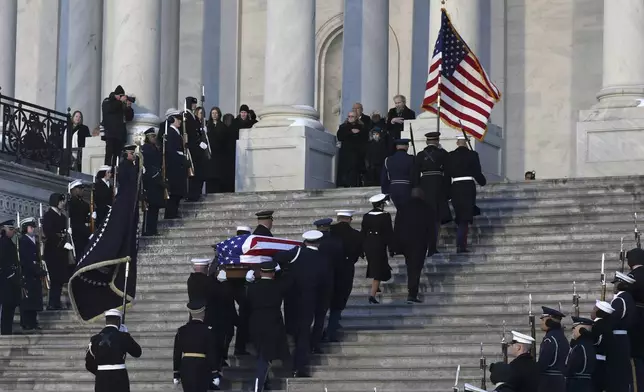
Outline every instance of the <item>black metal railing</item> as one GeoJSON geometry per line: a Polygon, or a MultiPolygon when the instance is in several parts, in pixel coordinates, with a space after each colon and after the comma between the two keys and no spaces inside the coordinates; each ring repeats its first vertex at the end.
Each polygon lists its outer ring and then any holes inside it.
{"type": "Polygon", "coordinates": [[[68,175],[71,168],[77,165],[72,154],[72,128],[71,109],[67,108],[67,113],[60,112],[3,95],[0,88],[0,107],[2,118],[2,136],[0,148],[0,153],[14,158],[17,163],[35,162],[43,165],[47,170],[55,168],[60,175],[68,175]]]}

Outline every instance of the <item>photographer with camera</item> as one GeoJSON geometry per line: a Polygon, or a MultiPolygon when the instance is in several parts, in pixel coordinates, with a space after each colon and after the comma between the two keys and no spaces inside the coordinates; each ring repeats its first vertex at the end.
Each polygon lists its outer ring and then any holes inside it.
{"type": "Polygon", "coordinates": [[[127,139],[126,122],[133,120],[134,114],[131,104],[135,102],[135,98],[126,95],[123,87],[119,85],[102,103],[102,112],[104,132],[104,139],[106,143],[104,164],[114,167],[117,163],[127,139]]]}

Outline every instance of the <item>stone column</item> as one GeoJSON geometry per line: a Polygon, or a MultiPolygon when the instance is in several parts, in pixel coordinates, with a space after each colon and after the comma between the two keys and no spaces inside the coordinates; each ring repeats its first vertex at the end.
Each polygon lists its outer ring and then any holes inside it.
{"type": "Polygon", "coordinates": [[[637,99],[644,98],[644,39],[644,24],[642,18],[644,11],[644,0],[624,0],[618,1],[604,0],[603,65],[602,89],[597,96],[600,102],[597,106],[602,108],[636,106],[638,103],[637,99]]]}
{"type": "Polygon", "coordinates": [[[160,72],[160,53],[161,35],[160,31],[161,15],[161,2],[157,0],[111,0],[105,2],[103,68],[103,84],[104,94],[108,94],[118,85],[122,85],[127,95],[136,95],[136,104],[133,105],[135,117],[128,127],[129,138],[142,132],[149,127],[158,127],[160,120],[158,116],[160,88],[159,80],[160,72]]]}
{"type": "Polygon", "coordinates": [[[383,114],[387,113],[389,99],[388,95],[389,69],[389,0],[365,0],[363,4],[362,42],[361,101],[365,110],[369,113],[376,110],[383,114]]]}
{"type": "Polygon", "coordinates": [[[17,0],[0,0],[0,38],[0,74],[0,94],[13,97],[15,94],[16,42],[17,14],[17,0]]]}
{"type": "Polygon", "coordinates": [[[163,28],[161,32],[160,69],[160,101],[158,110],[159,114],[165,113],[168,108],[177,107],[179,71],[179,43],[180,21],[180,0],[162,0],[161,19],[163,28]]]}

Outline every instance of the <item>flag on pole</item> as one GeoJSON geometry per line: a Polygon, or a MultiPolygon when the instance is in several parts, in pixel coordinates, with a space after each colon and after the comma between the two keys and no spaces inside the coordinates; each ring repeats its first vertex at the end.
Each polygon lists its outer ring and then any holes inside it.
{"type": "Polygon", "coordinates": [[[253,264],[271,261],[273,256],[280,251],[285,251],[301,245],[302,242],[285,239],[246,234],[245,235],[235,236],[219,243],[216,246],[219,264],[237,264],[246,263],[253,264]]]}
{"type": "Polygon", "coordinates": [[[477,139],[482,140],[486,133],[488,120],[495,103],[500,100],[501,94],[497,87],[491,81],[476,56],[457,32],[445,10],[441,9],[441,26],[435,46],[430,66],[422,108],[435,113],[440,113],[440,118],[445,124],[460,130],[462,125],[463,130],[477,139]]]}

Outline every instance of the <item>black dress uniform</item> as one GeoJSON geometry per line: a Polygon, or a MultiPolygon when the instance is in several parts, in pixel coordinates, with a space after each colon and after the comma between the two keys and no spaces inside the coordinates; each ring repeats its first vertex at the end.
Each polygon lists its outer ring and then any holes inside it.
{"type": "Polygon", "coordinates": [[[613,337],[610,318],[608,313],[601,312],[601,310],[597,312],[597,317],[594,321],[592,331],[596,354],[596,364],[591,378],[594,391],[599,392],[607,391],[607,363],[606,359],[609,352],[609,348],[613,342],[613,337]]]}
{"type": "Polygon", "coordinates": [[[344,260],[342,240],[330,234],[330,225],[333,219],[328,218],[319,220],[314,223],[318,228],[326,228],[326,231],[319,230],[324,234],[319,245],[319,250],[327,259],[327,270],[325,276],[320,278],[326,281],[325,291],[318,299],[315,310],[314,322],[311,334],[311,347],[314,352],[320,353],[319,345],[322,339],[326,315],[330,305],[331,296],[333,292],[333,279],[335,266],[341,264],[344,260]]]}
{"type": "MultiPolygon", "coordinates": [[[[185,392],[204,392],[208,391],[212,378],[215,367],[216,356],[214,351],[215,347],[213,340],[213,334],[211,328],[202,320],[193,317],[188,323],[178,329],[174,342],[173,359],[173,364],[174,378],[180,380],[185,392]]],[[[191,301],[188,306],[191,311],[197,311],[205,306],[205,303],[200,301],[191,301]]]]}
{"type": "MultiPolygon", "coordinates": [[[[406,150],[397,150],[393,155],[385,159],[382,171],[380,184],[382,193],[389,195],[396,208],[399,209],[411,199],[411,190],[413,185],[414,167],[414,157],[408,154],[406,150]]],[[[394,141],[396,145],[409,145],[409,139],[402,139],[394,141]]]]}
{"type": "Polygon", "coordinates": [[[141,348],[137,342],[131,337],[129,333],[119,331],[117,325],[107,325],[99,334],[92,336],[89,347],[86,354],[85,361],[87,370],[95,375],[95,392],[130,392],[128,373],[125,366],[125,358],[127,353],[136,358],[141,356],[142,352],[141,348]]]}
{"type": "Polygon", "coordinates": [[[512,375],[512,369],[510,365],[502,362],[491,363],[489,370],[490,370],[490,381],[495,385],[494,392],[515,392],[516,390],[513,386],[508,383],[511,381],[512,375]]]}
{"type": "Polygon", "coordinates": [[[174,219],[179,217],[178,212],[179,204],[182,198],[186,197],[187,193],[187,180],[188,176],[187,167],[187,163],[181,134],[179,130],[173,126],[170,126],[166,135],[166,150],[165,154],[166,164],[166,183],[168,184],[169,198],[167,202],[164,217],[167,219],[174,219]]]}
{"type": "Polygon", "coordinates": [[[533,357],[528,353],[524,353],[515,358],[514,360],[509,363],[512,375],[509,384],[513,386],[516,392],[538,392],[540,380],[539,373],[539,368],[533,357]]]}
{"type": "MultiPolygon", "coordinates": [[[[564,392],[566,388],[566,383],[563,374],[565,367],[566,357],[570,350],[569,344],[564,333],[560,323],[553,320],[547,320],[546,325],[548,329],[541,343],[538,359],[538,363],[540,371],[539,392],[564,392]]],[[[564,317],[562,313],[554,309],[543,307],[543,317],[554,317],[560,319],[564,317]]]]}
{"type": "MultiPolygon", "coordinates": [[[[15,308],[20,304],[21,296],[21,286],[19,270],[18,251],[12,239],[7,236],[4,229],[0,233],[0,305],[2,309],[0,315],[0,335],[11,335],[15,312],[15,308]]],[[[0,226],[14,226],[14,221],[8,221],[0,224],[0,226]]]]}
{"type": "MultiPolygon", "coordinates": [[[[157,228],[159,211],[165,204],[164,193],[165,185],[162,174],[162,154],[159,148],[154,144],[146,141],[141,148],[145,170],[143,174],[142,184],[145,191],[145,197],[147,204],[147,210],[145,214],[143,234],[151,236],[158,234],[157,228]]],[[[151,128],[151,132],[154,132],[154,128],[151,128]]],[[[150,131],[149,129],[146,134],[150,131]]]]}
{"type": "Polygon", "coordinates": [[[50,198],[50,208],[44,215],[42,221],[42,228],[46,239],[44,249],[44,257],[50,276],[51,286],[49,294],[49,302],[48,307],[54,309],[62,308],[61,301],[62,286],[67,282],[68,276],[69,251],[64,248],[67,241],[67,219],[56,207],[58,200],[62,199],[64,196],[60,194],[52,194],[50,198]]]}
{"type": "Polygon", "coordinates": [[[86,247],[89,241],[89,238],[91,234],[89,226],[91,217],[90,212],[90,205],[80,196],[72,196],[69,202],[69,216],[71,225],[73,242],[77,259],[81,258],[86,247]]]}
{"type": "Polygon", "coordinates": [[[609,316],[611,320],[613,339],[606,356],[606,389],[610,392],[625,392],[632,391],[633,383],[633,372],[630,349],[631,347],[628,331],[632,326],[635,321],[636,313],[636,307],[635,302],[630,292],[625,291],[621,291],[614,296],[611,302],[614,312],[609,316]]]}
{"type": "Polygon", "coordinates": [[[188,192],[187,201],[196,201],[200,199],[205,178],[205,172],[207,168],[206,151],[201,145],[204,141],[202,125],[191,109],[192,105],[197,103],[197,99],[193,97],[186,97],[186,107],[188,108],[184,113],[185,129],[188,141],[187,145],[192,159],[194,170],[194,176],[189,178],[188,192]]]}
{"type": "Polygon", "coordinates": [[[96,216],[95,223],[95,229],[100,228],[108,213],[113,203],[113,189],[110,183],[102,178],[97,178],[94,185],[94,200],[96,216]]]}
{"type": "MultiPolygon", "coordinates": [[[[566,392],[589,392],[593,391],[592,376],[596,363],[596,352],[592,332],[582,327],[579,338],[570,340],[570,350],[566,359],[564,375],[566,379],[566,392]]],[[[573,316],[573,325],[592,326],[593,320],[573,316]]]]}
{"type": "Polygon", "coordinates": [[[631,329],[629,331],[629,337],[631,341],[631,355],[635,369],[636,383],[638,391],[644,391],[644,334],[640,331],[644,331],[644,266],[644,250],[639,248],[635,248],[627,253],[628,264],[632,271],[628,275],[636,280],[632,287],[632,295],[636,304],[636,318],[631,329]]]}
{"type": "Polygon", "coordinates": [[[450,179],[452,183],[450,190],[451,201],[454,208],[455,216],[454,220],[458,226],[457,235],[457,246],[459,251],[466,251],[467,245],[467,241],[468,225],[473,222],[473,217],[478,215],[476,204],[476,186],[474,180],[481,186],[486,185],[486,178],[482,173],[478,153],[469,149],[464,146],[459,146],[453,151],[449,153],[445,166],[445,170],[446,178],[450,179]]]}
{"type": "MultiPolygon", "coordinates": [[[[257,235],[271,237],[273,237],[271,230],[267,227],[261,224],[258,224],[258,225],[255,229],[252,234],[257,235]]],[[[269,219],[272,220],[274,211],[262,211],[255,214],[259,221],[260,220],[265,220],[269,219]]]]}
{"type": "Polygon", "coordinates": [[[374,208],[363,216],[361,227],[361,232],[364,238],[364,250],[368,265],[366,277],[381,281],[388,281],[391,277],[391,268],[388,261],[388,248],[393,244],[393,231],[391,215],[384,210],[382,206],[374,207],[374,208]]]}
{"type": "Polygon", "coordinates": [[[37,320],[37,312],[43,311],[43,299],[42,278],[47,274],[41,267],[38,255],[38,245],[36,241],[36,237],[25,234],[19,239],[19,248],[22,278],[22,285],[25,294],[20,303],[21,319],[21,323],[24,330],[30,330],[39,328],[37,320]]]}
{"type": "Polygon", "coordinates": [[[215,352],[216,356],[215,367],[215,371],[221,371],[225,361],[228,359],[228,351],[230,343],[234,334],[234,327],[237,317],[233,293],[234,288],[232,282],[226,279],[224,270],[219,272],[224,274],[221,281],[217,279],[214,275],[211,276],[212,284],[211,296],[208,301],[206,312],[205,321],[212,329],[215,341],[215,352]]]}

